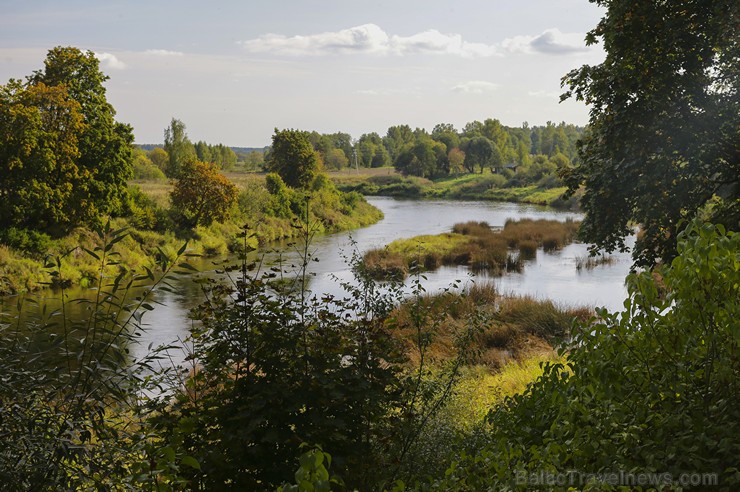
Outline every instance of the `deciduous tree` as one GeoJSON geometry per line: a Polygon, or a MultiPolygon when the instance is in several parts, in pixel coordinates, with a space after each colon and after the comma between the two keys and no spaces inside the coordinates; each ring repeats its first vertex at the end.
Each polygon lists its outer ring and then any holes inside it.
{"type": "Polygon", "coordinates": [[[63,232],[70,227],[97,219],[100,215],[121,212],[127,196],[127,180],[132,176],[132,131],[130,126],[114,121],[115,111],[107,100],[103,84],[107,78],[99,69],[99,62],[92,52],[84,53],[73,47],[58,47],[49,51],[43,69],[35,72],[23,83],[12,80],[0,89],[0,150],[0,226],[12,225],[63,232]]]}
{"type": "Polygon", "coordinates": [[[238,194],[236,186],[218,170],[218,166],[212,163],[206,163],[195,161],[185,164],[171,194],[172,205],[181,213],[184,224],[191,227],[198,225],[208,225],[214,221],[222,221],[227,218],[230,210],[236,201],[238,194]]]}
{"type": "Polygon", "coordinates": [[[168,177],[177,178],[185,164],[194,162],[198,159],[195,147],[190,141],[186,132],[186,127],[184,123],[178,119],[172,118],[170,125],[164,130],[164,150],[168,153],[169,161],[165,173],[168,177]]]}
{"type": "Polygon", "coordinates": [[[319,167],[318,155],[309,141],[307,132],[292,129],[280,130],[276,128],[272,140],[272,148],[268,158],[268,168],[272,171],[278,173],[287,185],[296,188],[307,188],[311,185],[319,167]]]}
{"type": "Polygon", "coordinates": [[[683,220],[704,214],[732,229],[737,229],[740,216],[740,162],[738,148],[740,129],[740,103],[738,99],[738,79],[740,72],[740,55],[737,28],[740,18],[740,5],[732,0],[684,0],[672,2],[635,2],[627,0],[591,0],[607,10],[597,27],[587,34],[587,43],[603,42],[606,58],[602,64],[574,69],[562,79],[568,90],[562,98],[574,97],[591,105],[589,131],[579,145],[580,164],[566,175],[570,194],[585,184],[585,193],[580,203],[587,214],[581,228],[584,239],[607,251],[625,248],[624,238],[632,233],[631,222],[639,223],[641,230],[633,256],[638,265],[649,265],[659,260],[668,261],[676,255],[676,236],[683,220]]]}

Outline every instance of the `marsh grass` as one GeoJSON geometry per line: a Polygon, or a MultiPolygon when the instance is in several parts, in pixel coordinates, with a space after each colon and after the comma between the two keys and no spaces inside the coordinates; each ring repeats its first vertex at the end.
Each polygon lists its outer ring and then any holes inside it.
{"type": "MultiPolygon", "coordinates": [[[[484,319],[483,328],[473,341],[474,351],[478,354],[475,363],[496,371],[513,361],[552,351],[552,346],[569,338],[573,320],[586,320],[593,314],[589,308],[574,308],[559,306],[548,300],[539,300],[527,297],[511,297],[499,295],[492,283],[470,285],[460,297],[444,293],[422,296],[420,309],[433,318],[443,318],[429,349],[429,356],[437,363],[442,363],[454,356],[454,337],[470,319],[477,317],[484,319]]],[[[396,335],[411,345],[413,330],[412,303],[403,303],[393,314],[396,335]]],[[[412,363],[418,362],[414,353],[409,353],[409,358],[412,363]]]]}
{"type": "Polygon", "coordinates": [[[610,255],[599,255],[597,256],[580,256],[575,259],[576,264],[575,265],[577,271],[586,270],[591,270],[599,266],[605,265],[609,265],[613,264],[617,261],[615,257],[610,255]]]}
{"type": "Polygon", "coordinates": [[[451,233],[418,236],[413,238],[393,241],[386,248],[371,250],[366,253],[364,260],[374,279],[396,279],[415,269],[423,271],[432,270],[444,265],[462,265],[470,267],[472,271],[499,275],[509,272],[520,272],[523,268],[524,260],[535,257],[538,248],[542,247],[544,251],[551,251],[560,249],[574,240],[580,223],[572,220],[560,221],[540,219],[523,219],[516,221],[508,220],[503,229],[491,227],[488,223],[472,221],[455,224],[451,233]]]}

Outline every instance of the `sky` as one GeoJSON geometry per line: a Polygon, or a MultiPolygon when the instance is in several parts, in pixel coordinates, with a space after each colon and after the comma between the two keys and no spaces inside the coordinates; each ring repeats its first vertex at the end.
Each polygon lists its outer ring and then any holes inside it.
{"type": "Polygon", "coordinates": [[[438,123],[451,123],[460,130],[468,121],[496,118],[508,126],[541,125],[548,121],[586,124],[589,110],[582,102],[570,100],[559,104],[560,78],[575,67],[602,62],[604,54],[600,46],[585,46],[585,33],[595,27],[604,12],[586,0],[240,0],[199,1],[119,0],[0,0],[0,85],[12,78],[22,79],[41,66],[48,50],[55,46],[72,46],[95,53],[109,79],[106,83],[107,95],[117,112],[117,120],[133,125],[136,143],[162,143],[164,130],[173,117],[185,122],[190,140],[246,147],[268,146],[275,128],[293,128],[324,133],[347,132],[355,139],[370,131],[384,135],[389,126],[403,124],[430,130],[438,123]]]}

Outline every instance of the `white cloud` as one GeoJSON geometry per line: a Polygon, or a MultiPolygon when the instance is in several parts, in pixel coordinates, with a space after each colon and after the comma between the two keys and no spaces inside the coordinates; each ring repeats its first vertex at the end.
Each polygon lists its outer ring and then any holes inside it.
{"type": "Polygon", "coordinates": [[[390,35],[375,24],[367,24],[347,29],[310,35],[289,37],[277,34],[267,34],[255,39],[239,42],[248,52],[298,56],[357,53],[382,55],[393,54],[399,55],[418,54],[445,54],[470,57],[493,56],[496,51],[496,47],[478,43],[471,43],[463,40],[461,34],[445,34],[433,29],[408,36],[390,35]]]}
{"type": "Polygon", "coordinates": [[[436,30],[432,29],[406,37],[396,36],[391,36],[390,50],[402,55],[407,54],[442,54],[455,55],[470,58],[494,56],[498,54],[496,46],[479,43],[471,43],[463,40],[461,34],[443,34],[436,30]]]}
{"type": "Polygon", "coordinates": [[[592,48],[586,46],[584,41],[585,35],[580,33],[563,33],[555,28],[545,30],[543,33],[536,36],[518,36],[504,40],[501,45],[505,51],[515,53],[567,54],[586,52],[592,48]]]}
{"type": "Polygon", "coordinates": [[[487,81],[473,80],[474,81],[469,81],[458,84],[452,87],[451,90],[457,92],[475,94],[481,94],[495,91],[498,87],[498,85],[487,81]]]}
{"type": "Polygon", "coordinates": [[[115,55],[108,53],[102,52],[104,53],[95,53],[95,54],[99,61],[103,64],[105,68],[117,70],[121,70],[127,68],[126,64],[119,60],[115,55]]]}
{"type": "Polygon", "coordinates": [[[160,56],[183,56],[183,53],[178,51],[173,51],[161,49],[149,49],[144,52],[144,53],[149,55],[160,56]]]}
{"type": "Polygon", "coordinates": [[[246,50],[253,53],[268,53],[291,56],[316,56],[332,54],[351,54],[355,53],[381,55],[395,54],[400,56],[416,54],[448,55],[472,58],[499,56],[509,53],[569,54],[589,51],[584,42],[584,34],[574,33],[563,33],[555,28],[546,30],[537,36],[519,36],[508,38],[497,44],[488,44],[465,41],[461,34],[445,33],[432,29],[407,36],[391,35],[375,24],[365,24],[344,30],[305,35],[288,36],[272,33],[238,43],[246,50]]]}
{"type": "Polygon", "coordinates": [[[277,34],[267,34],[252,40],[239,42],[247,51],[258,53],[269,52],[276,54],[296,56],[332,54],[365,53],[378,54],[387,52],[389,45],[389,36],[375,24],[366,24],[347,29],[304,36],[299,35],[290,37],[277,34]]]}

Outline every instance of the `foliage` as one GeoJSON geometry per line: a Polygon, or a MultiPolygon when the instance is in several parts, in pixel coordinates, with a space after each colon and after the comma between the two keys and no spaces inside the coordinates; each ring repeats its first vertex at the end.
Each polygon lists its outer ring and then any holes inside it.
{"type": "Polygon", "coordinates": [[[194,162],[198,159],[195,148],[187,136],[185,123],[173,117],[170,124],[164,131],[164,150],[167,154],[168,160],[166,167],[164,171],[168,178],[178,178],[184,166],[194,162]]]}
{"type": "MultiPolygon", "coordinates": [[[[159,179],[164,180],[166,177],[164,173],[160,167],[156,165],[144,151],[140,149],[136,149],[134,152],[133,169],[133,179],[140,180],[144,180],[148,179],[157,180],[159,179]]],[[[164,152],[162,149],[157,148],[153,150],[158,150],[164,152]]],[[[161,156],[158,152],[154,156],[161,156]]]]}
{"type": "MultiPolygon", "coordinates": [[[[339,478],[335,476],[330,476],[328,469],[331,465],[331,455],[323,451],[321,447],[317,445],[302,454],[299,459],[300,466],[295,475],[295,485],[285,484],[277,488],[277,492],[329,492],[333,489],[339,488],[344,485],[343,481],[339,478]]],[[[302,443],[301,448],[309,447],[302,443]]]]}
{"type": "MultiPolygon", "coordinates": [[[[193,480],[207,488],[250,490],[279,485],[292,469],[300,442],[320,442],[335,455],[334,465],[339,472],[353,470],[346,476],[359,485],[373,477],[369,470],[378,470],[378,455],[372,451],[375,443],[382,442],[393,429],[390,409],[398,404],[397,360],[401,357],[383,321],[394,302],[393,293],[381,294],[372,283],[360,279],[356,285],[346,285],[349,296],[343,299],[309,297],[303,289],[306,281],[305,267],[310,260],[307,243],[302,243],[305,261],[295,278],[277,268],[263,273],[245,261],[239,268],[239,276],[231,286],[213,286],[208,291],[208,298],[192,315],[201,322],[192,332],[194,371],[187,383],[186,389],[160,419],[175,437],[185,425],[192,430],[183,442],[187,453],[194,453],[201,465],[201,471],[193,474],[193,480]]],[[[310,238],[312,229],[304,228],[304,241],[310,238]]]]}
{"type": "Polygon", "coordinates": [[[48,252],[51,242],[51,238],[46,234],[35,230],[21,229],[14,227],[10,227],[6,229],[0,229],[0,244],[4,244],[13,248],[27,253],[35,257],[39,257],[48,252]]]}
{"type": "MultiPolygon", "coordinates": [[[[96,220],[101,215],[120,212],[126,201],[127,180],[131,177],[133,131],[129,125],[114,121],[116,111],[107,100],[104,82],[109,78],[99,70],[99,62],[92,51],[84,53],[73,47],[57,47],[50,50],[44,62],[44,69],[36,71],[28,78],[28,86],[45,86],[61,89],[66,88],[70,99],[78,103],[84,122],[83,131],[78,134],[79,157],[76,162],[82,180],[72,185],[78,195],[66,205],[68,209],[75,209],[82,221],[96,220]]],[[[71,221],[75,226],[79,221],[71,221]]]]}
{"type": "Polygon", "coordinates": [[[99,215],[120,212],[126,200],[126,181],[131,175],[131,144],[133,137],[130,126],[114,121],[115,110],[107,101],[103,84],[107,78],[99,69],[99,63],[92,52],[83,53],[75,48],[56,47],[48,52],[44,69],[34,72],[25,83],[13,80],[0,88],[0,163],[0,227],[16,226],[62,233],[77,225],[97,220],[99,215]]]}
{"type": "Polygon", "coordinates": [[[153,147],[147,154],[147,156],[154,165],[155,165],[163,172],[166,170],[169,162],[169,156],[163,148],[159,147],[153,147]]]}
{"type": "Polygon", "coordinates": [[[234,184],[218,171],[218,167],[214,164],[196,161],[184,165],[171,193],[172,204],[182,215],[183,223],[188,226],[193,227],[199,224],[208,225],[214,221],[222,222],[226,219],[232,206],[237,202],[238,190],[234,184]]]}
{"type": "MultiPolygon", "coordinates": [[[[490,433],[481,449],[453,465],[437,485],[440,490],[478,490],[487,488],[529,490],[533,485],[519,479],[542,472],[547,474],[600,473],[622,470],[626,473],[669,473],[675,479],[684,473],[713,473],[724,490],[735,490],[739,482],[735,459],[740,450],[735,436],[740,432],[738,343],[740,339],[740,235],[695,220],[679,236],[677,259],[660,271],[664,282],[657,282],[655,272],[648,271],[628,277],[629,296],[622,313],[610,313],[600,309],[598,317],[578,327],[564,363],[545,364],[544,374],[521,395],[510,397],[489,413],[490,433]]],[[[601,490],[616,490],[613,484],[597,483],[601,490]]],[[[549,489],[567,490],[567,484],[558,488],[550,484],[549,489]]]]}
{"type": "MultiPolygon", "coordinates": [[[[198,466],[191,458],[175,454],[153,429],[142,428],[140,424],[148,411],[140,399],[141,391],[152,391],[148,384],[158,381],[152,363],[159,357],[156,351],[143,360],[131,361],[127,355],[127,345],[135,342],[142,329],[142,315],[153,307],[146,302],[153,291],[170,289],[166,278],[156,279],[151,269],[142,274],[131,274],[122,267],[114,246],[125,238],[126,231],[112,229],[109,223],[96,231],[99,245],[83,252],[98,261],[97,294],[90,299],[68,299],[63,287],[59,292],[61,307],[50,312],[33,297],[23,296],[17,299],[19,315],[12,319],[3,313],[0,319],[0,369],[4,375],[0,382],[0,434],[3,444],[0,454],[0,482],[5,490],[139,490],[146,488],[169,490],[179,483],[178,471],[181,466],[198,466]],[[74,305],[85,306],[88,317],[71,319],[68,312],[74,305]],[[149,289],[141,293],[143,284],[149,289]]],[[[50,265],[52,277],[62,276],[65,258],[58,258],[50,265]]],[[[177,266],[162,258],[161,269],[165,276],[173,274],[177,266]]]]}
{"type": "Polygon", "coordinates": [[[280,130],[276,128],[272,140],[272,148],[267,160],[268,168],[272,171],[277,173],[288,186],[295,188],[308,188],[312,183],[320,165],[317,154],[309,142],[307,133],[296,130],[280,130]]]}
{"type": "Polygon", "coordinates": [[[736,229],[740,220],[739,164],[737,144],[740,127],[740,101],[738,97],[739,65],[737,27],[740,16],[740,6],[734,1],[683,0],[677,3],[591,0],[608,9],[599,24],[586,37],[591,45],[601,38],[606,55],[604,63],[572,70],[562,80],[569,89],[562,98],[574,96],[592,106],[588,131],[579,145],[580,164],[565,174],[571,194],[584,184],[586,189],[582,202],[586,215],[582,231],[585,239],[608,252],[624,248],[624,238],[632,233],[631,222],[638,223],[642,231],[633,254],[636,265],[650,265],[659,260],[669,262],[677,253],[676,244],[681,220],[701,216],[736,229]],[[709,201],[717,202],[706,210],[709,201]]]}

